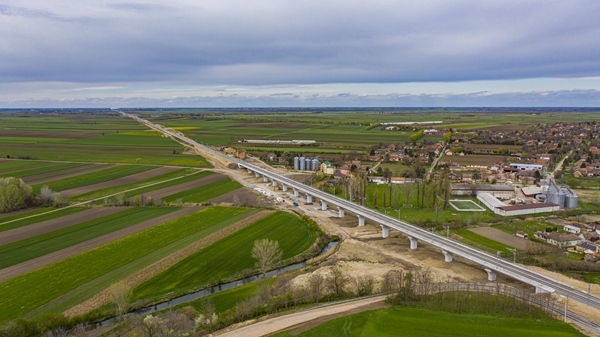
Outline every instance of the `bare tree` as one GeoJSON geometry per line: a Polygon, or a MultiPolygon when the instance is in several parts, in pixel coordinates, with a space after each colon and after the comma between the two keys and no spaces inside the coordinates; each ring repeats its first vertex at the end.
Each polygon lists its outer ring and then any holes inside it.
{"type": "Polygon", "coordinates": [[[325,278],[319,273],[313,273],[308,279],[308,288],[310,295],[310,296],[313,301],[317,301],[320,300],[323,295],[325,283],[325,278]]]}
{"type": "Polygon", "coordinates": [[[202,300],[199,310],[199,315],[195,318],[195,322],[197,327],[208,327],[209,331],[212,331],[215,324],[217,323],[218,319],[215,306],[210,299],[202,300]]]}
{"type": "Polygon", "coordinates": [[[40,197],[43,204],[46,205],[50,204],[52,200],[52,196],[53,192],[47,185],[43,185],[41,189],[40,190],[40,197]]]}
{"type": "Polygon", "coordinates": [[[113,303],[117,306],[117,314],[120,320],[122,320],[123,316],[127,311],[129,306],[132,295],[132,288],[124,282],[119,282],[112,284],[109,288],[110,298],[113,303]]]}
{"type": "Polygon", "coordinates": [[[384,274],[381,287],[383,292],[390,292],[397,291],[401,287],[403,280],[403,272],[399,270],[390,270],[384,274]]]}
{"type": "Polygon", "coordinates": [[[264,279],[266,275],[266,271],[277,262],[282,258],[282,252],[278,242],[273,240],[267,239],[262,239],[254,241],[254,246],[252,250],[251,256],[256,259],[257,259],[257,263],[261,270],[264,279]]]}
{"type": "Polygon", "coordinates": [[[373,276],[371,275],[366,275],[362,276],[359,276],[352,280],[356,289],[356,292],[358,296],[365,296],[370,295],[374,293],[375,280],[373,276]]]}
{"type": "Polygon", "coordinates": [[[339,267],[332,267],[330,276],[328,279],[328,286],[333,293],[339,297],[343,295],[348,282],[349,282],[349,278],[343,270],[339,267]]]}

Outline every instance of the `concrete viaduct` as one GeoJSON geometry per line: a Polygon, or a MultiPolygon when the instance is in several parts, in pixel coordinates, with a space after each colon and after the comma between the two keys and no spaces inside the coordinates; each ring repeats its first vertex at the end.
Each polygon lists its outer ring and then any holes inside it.
{"type": "Polygon", "coordinates": [[[120,113],[125,116],[132,118],[154,129],[178,139],[183,142],[222,157],[237,164],[240,168],[246,169],[251,174],[258,178],[262,177],[264,182],[271,182],[273,186],[281,185],[283,192],[292,189],[294,196],[300,196],[300,193],[304,194],[308,203],[312,203],[316,199],[320,200],[322,210],[327,210],[330,205],[336,206],[340,217],[345,216],[345,210],[355,213],[357,217],[358,226],[364,226],[366,218],[379,224],[382,229],[382,238],[388,237],[390,228],[408,235],[411,249],[417,249],[419,241],[424,242],[441,249],[446,262],[451,262],[455,254],[482,266],[488,275],[488,280],[494,281],[498,272],[535,287],[536,292],[554,292],[558,294],[600,310],[600,298],[574,288],[554,279],[530,270],[522,266],[478,250],[397,219],[382,214],[373,210],[303,184],[263,168],[225,156],[206,147],[188,138],[144,120],[134,115],[120,113]]]}

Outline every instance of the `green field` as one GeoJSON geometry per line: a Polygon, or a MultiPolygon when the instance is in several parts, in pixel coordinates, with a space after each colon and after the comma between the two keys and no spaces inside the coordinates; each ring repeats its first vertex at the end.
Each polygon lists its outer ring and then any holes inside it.
{"type": "Polygon", "coordinates": [[[184,203],[201,203],[208,200],[232,191],[242,187],[242,185],[236,181],[234,181],[229,178],[225,178],[220,180],[189,190],[174,194],[167,197],[163,198],[163,202],[173,202],[179,199],[184,203]]]}
{"type": "Polygon", "coordinates": [[[300,337],[377,336],[404,336],[443,337],[454,336],[493,337],[546,336],[551,337],[586,336],[569,325],[558,320],[548,318],[536,320],[493,316],[479,315],[458,314],[420,309],[413,309],[397,307],[376,310],[363,312],[335,319],[298,334],[288,332],[276,333],[272,337],[281,337],[296,336],[300,337]]]}
{"type": "Polygon", "coordinates": [[[201,250],[139,286],[134,290],[134,298],[139,299],[146,298],[155,299],[164,294],[177,294],[204,287],[219,280],[229,279],[240,275],[243,270],[248,268],[254,269],[255,260],[251,256],[251,251],[255,240],[267,238],[278,241],[283,251],[283,260],[288,259],[307,250],[316,239],[316,234],[297,216],[279,211],[201,250]]]}
{"type": "Polygon", "coordinates": [[[96,190],[88,193],[82,194],[70,199],[73,201],[84,201],[110,195],[116,194],[130,189],[139,188],[134,191],[126,192],[126,197],[141,194],[158,189],[183,183],[207,176],[214,172],[206,171],[200,172],[195,169],[180,169],[168,173],[130,183],[108,188],[96,190]],[[154,184],[151,186],[143,187],[150,184],[154,184]]]}
{"type": "Polygon", "coordinates": [[[4,169],[6,162],[0,163],[0,176],[4,177],[11,176],[20,178],[32,175],[67,169],[77,170],[77,168],[85,165],[86,164],[66,163],[54,163],[35,161],[22,161],[22,165],[17,166],[19,167],[8,169],[4,169]]]}
{"type": "Polygon", "coordinates": [[[27,239],[12,243],[0,246],[0,269],[4,268],[60,250],[91,239],[161,216],[177,210],[179,208],[161,207],[156,208],[146,207],[138,207],[125,210],[121,212],[90,221],[71,226],[27,239]]]}
{"type": "Polygon", "coordinates": [[[34,117],[25,113],[20,113],[13,115],[0,115],[0,124],[4,128],[3,133],[0,137],[0,158],[16,158],[23,157],[44,160],[49,160],[85,162],[128,163],[187,166],[194,167],[212,167],[205,159],[199,156],[182,155],[183,147],[170,139],[164,138],[158,133],[149,129],[133,120],[119,116],[112,112],[99,114],[76,114],[68,113],[52,115],[38,115],[34,117]]]}
{"type": "Polygon", "coordinates": [[[71,208],[67,208],[49,212],[49,209],[43,209],[25,213],[0,219],[0,232],[24,226],[39,222],[56,218],[64,216],[78,212],[87,208],[69,207],[71,208]],[[37,215],[29,218],[21,219],[32,215],[37,215]]]}
{"type": "Polygon", "coordinates": [[[32,185],[34,192],[38,193],[42,186],[46,185],[54,191],[58,191],[58,192],[70,189],[104,182],[146,171],[157,168],[152,166],[128,165],[124,165],[105,169],[103,170],[79,175],[42,184],[32,185]]]}
{"type": "Polygon", "coordinates": [[[507,248],[513,248],[515,247],[508,246],[482,236],[475,233],[464,228],[460,228],[462,229],[453,230],[452,233],[456,234],[468,240],[471,244],[476,246],[480,248],[488,248],[487,251],[499,251],[505,254],[508,254],[507,248]]]}
{"type": "Polygon", "coordinates": [[[209,228],[235,216],[249,212],[244,208],[209,207],[203,210],[156,226],[83,253],[0,283],[0,291],[3,295],[0,299],[0,324],[32,312],[32,315],[65,310],[87,298],[122,278],[182,248],[198,239],[194,234],[209,228]],[[91,289],[85,286],[91,283],[91,289]],[[42,309],[33,310],[41,306],[42,309]]]}

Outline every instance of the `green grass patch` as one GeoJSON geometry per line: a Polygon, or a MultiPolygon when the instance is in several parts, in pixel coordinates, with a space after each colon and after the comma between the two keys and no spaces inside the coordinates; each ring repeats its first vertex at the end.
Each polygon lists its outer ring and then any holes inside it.
{"type": "Polygon", "coordinates": [[[0,324],[23,315],[29,312],[33,315],[45,312],[58,312],[92,296],[96,292],[136,270],[140,269],[181,248],[197,239],[194,234],[230,218],[248,212],[246,208],[211,207],[200,211],[156,226],[83,253],[8,280],[0,282],[0,291],[3,295],[0,299],[0,324]],[[54,303],[57,298],[71,291],[75,292],[71,298],[60,298],[60,303],[54,303]],[[86,283],[93,283],[102,278],[102,281],[94,284],[93,291],[86,287],[86,283]],[[43,310],[33,310],[43,305],[43,310]],[[175,244],[183,239],[183,245],[175,244]],[[121,273],[113,273],[121,267],[121,273]],[[152,255],[160,250],[162,254],[152,255]],[[76,288],[83,290],[77,293],[76,288]]]}
{"type": "Polygon", "coordinates": [[[426,337],[471,336],[503,337],[508,336],[515,337],[544,336],[553,337],[586,336],[569,325],[554,319],[548,318],[538,320],[480,315],[466,315],[420,309],[415,309],[395,307],[363,312],[338,318],[325,323],[299,334],[293,334],[288,331],[272,335],[276,337],[296,336],[300,337],[353,336],[422,336],[426,337]]]}
{"type": "Polygon", "coordinates": [[[4,268],[60,250],[91,239],[158,217],[177,210],[179,208],[165,207],[137,207],[114,214],[90,221],[85,222],[65,228],[6,245],[0,246],[0,269],[4,268]]]}
{"type": "Polygon", "coordinates": [[[289,213],[278,211],[271,215],[217,242],[199,251],[137,287],[134,292],[134,298],[139,299],[145,298],[156,299],[165,294],[178,294],[201,288],[220,280],[229,279],[239,276],[244,269],[254,269],[256,260],[251,257],[251,250],[256,240],[267,238],[278,241],[283,252],[283,260],[288,259],[301,253],[308,249],[316,239],[316,234],[298,217],[289,213]]]}
{"type": "Polygon", "coordinates": [[[49,212],[49,209],[44,209],[38,210],[0,219],[0,232],[24,226],[36,223],[43,221],[49,220],[83,211],[88,208],[72,207],[68,207],[70,208],[61,209],[53,212],[49,212]],[[31,216],[33,215],[37,215],[30,218],[22,219],[20,218],[31,216]],[[17,219],[21,219],[22,220],[12,221],[17,219]]]}
{"type": "Polygon", "coordinates": [[[242,185],[236,181],[234,181],[229,178],[226,178],[195,188],[168,196],[162,199],[166,202],[173,202],[180,198],[185,203],[200,203],[232,191],[242,187],[242,185]]]}
{"type": "Polygon", "coordinates": [[[482,246],[489,248],[495,251],[500,251],[504,253],[507,251],[507,248],[515,248],[510,246],[505,245],[498,242],[477,234],[467,229],[461,228],[462,229],[452,230],[452,233],[456,234],[471,242],[476,244],[482,246]]]}
{"type": "Polygon", "coordinates": [[[125,165],[85,174],[79,175],[46,183],[42,184],[37,184],[32,186],[34,193],[38,193],[43,185],[47,185],[54,191],[62,191],[70,189],[104,182],[146,171],[157,168],[152,166],[125,165]]]}
{"type": "Polygon", "coordinates": [[[84,201],[118,193],[131,189],[146,186],[144,185],[155,184],[153,185],[130,192],[129,194],[134,193],[133,195],[142,194],[159,188],[166,187],[189,181],[213,174],[209,171],[198,172],[196,169],[180,169],[175,171],[170,172],[157,176],[126,184],[108,188],[102,189],[79,195],[70,199],[73,201],[84,201]],[[170,181],[165,180],[177,179],[170,181]]]}
{"type": "Polygon", "coordinates": [[[578,274],[584,277],[586,283],[600,284],[600,272],[573,272],[574,274],[578,274]]]}
{"type": "Polygon", "coordinates": [[[65,163],[51,163],[45,162],[29,161],[27,166],[20,166],[17,168],[9,170],[3,170],[0,174],[2,176],[8,176],[17,177],[21,178],[26,176],[35,175],[48,172],[55,171],[72,168],[76,168],[85,164],[65,163]]]}

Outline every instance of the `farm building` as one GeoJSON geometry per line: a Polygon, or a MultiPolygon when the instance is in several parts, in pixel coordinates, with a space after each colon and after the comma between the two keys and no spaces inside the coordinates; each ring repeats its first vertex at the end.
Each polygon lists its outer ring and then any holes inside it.
{"type": "Polygon", "coordinates": [[[571,225],[567,225],[563,227],[564,230],[571,233],[575,234],[579,234],[581,232],[581,228],[577,226],[571,225]]]}
{"type": "Polygon", "coordinates": [[[518,237],[520,237],[526,239],[528,238],[528,234],[522,231],[517,231],[515,235],[518,237]]]}
{"type": "Polygon", "coordinates": [[[492,195],[497,197],[509,199],[514,197],[515,193],[514,189],[512,185],[500,184],[451,184],[451,195],[464,196],[475,195],[481,193],[488,193],[492,195]]]}
{"type": "Polygon", "coordinates": [[[526,197],[532,198],[539,194],[540,194],[543,192],[541,187],[535,186],[529,186],[525,187],[522,187],[521,190],[526,197]]]}
{"type": "Polygon", "coordinates": [[[572,234],[563,234],[556,232],[548,233],[548,237],[547,242],[562,248],[571,247],[575,246],[583,241],[579,236],[572,234]]]}
{"type": "Polygon", "coordinates": [[[560,209],[558,205],[553,203],[537,203],[533,204],[515,205],[499,207],[497,212],[494,213],[504,216],[510,216],[528,214],[533,214],[549,212],[557,211],[560,209]]]}
{"type": "Polygon", "coordinates": [[[482,192],[477,194],[477,199],[483,203],[488,208],[495,213],[497,213],[497,209],[506,205],[502,202],[489,193],[482,192]]]}
{"type": "Polygon", "coordinates": [[[599,247],[593,244],[586,242],[581,242],[576,245],[576,251],[585,253],[586,254],[593,254],[598,253],[598,249],[599,247]]]}

